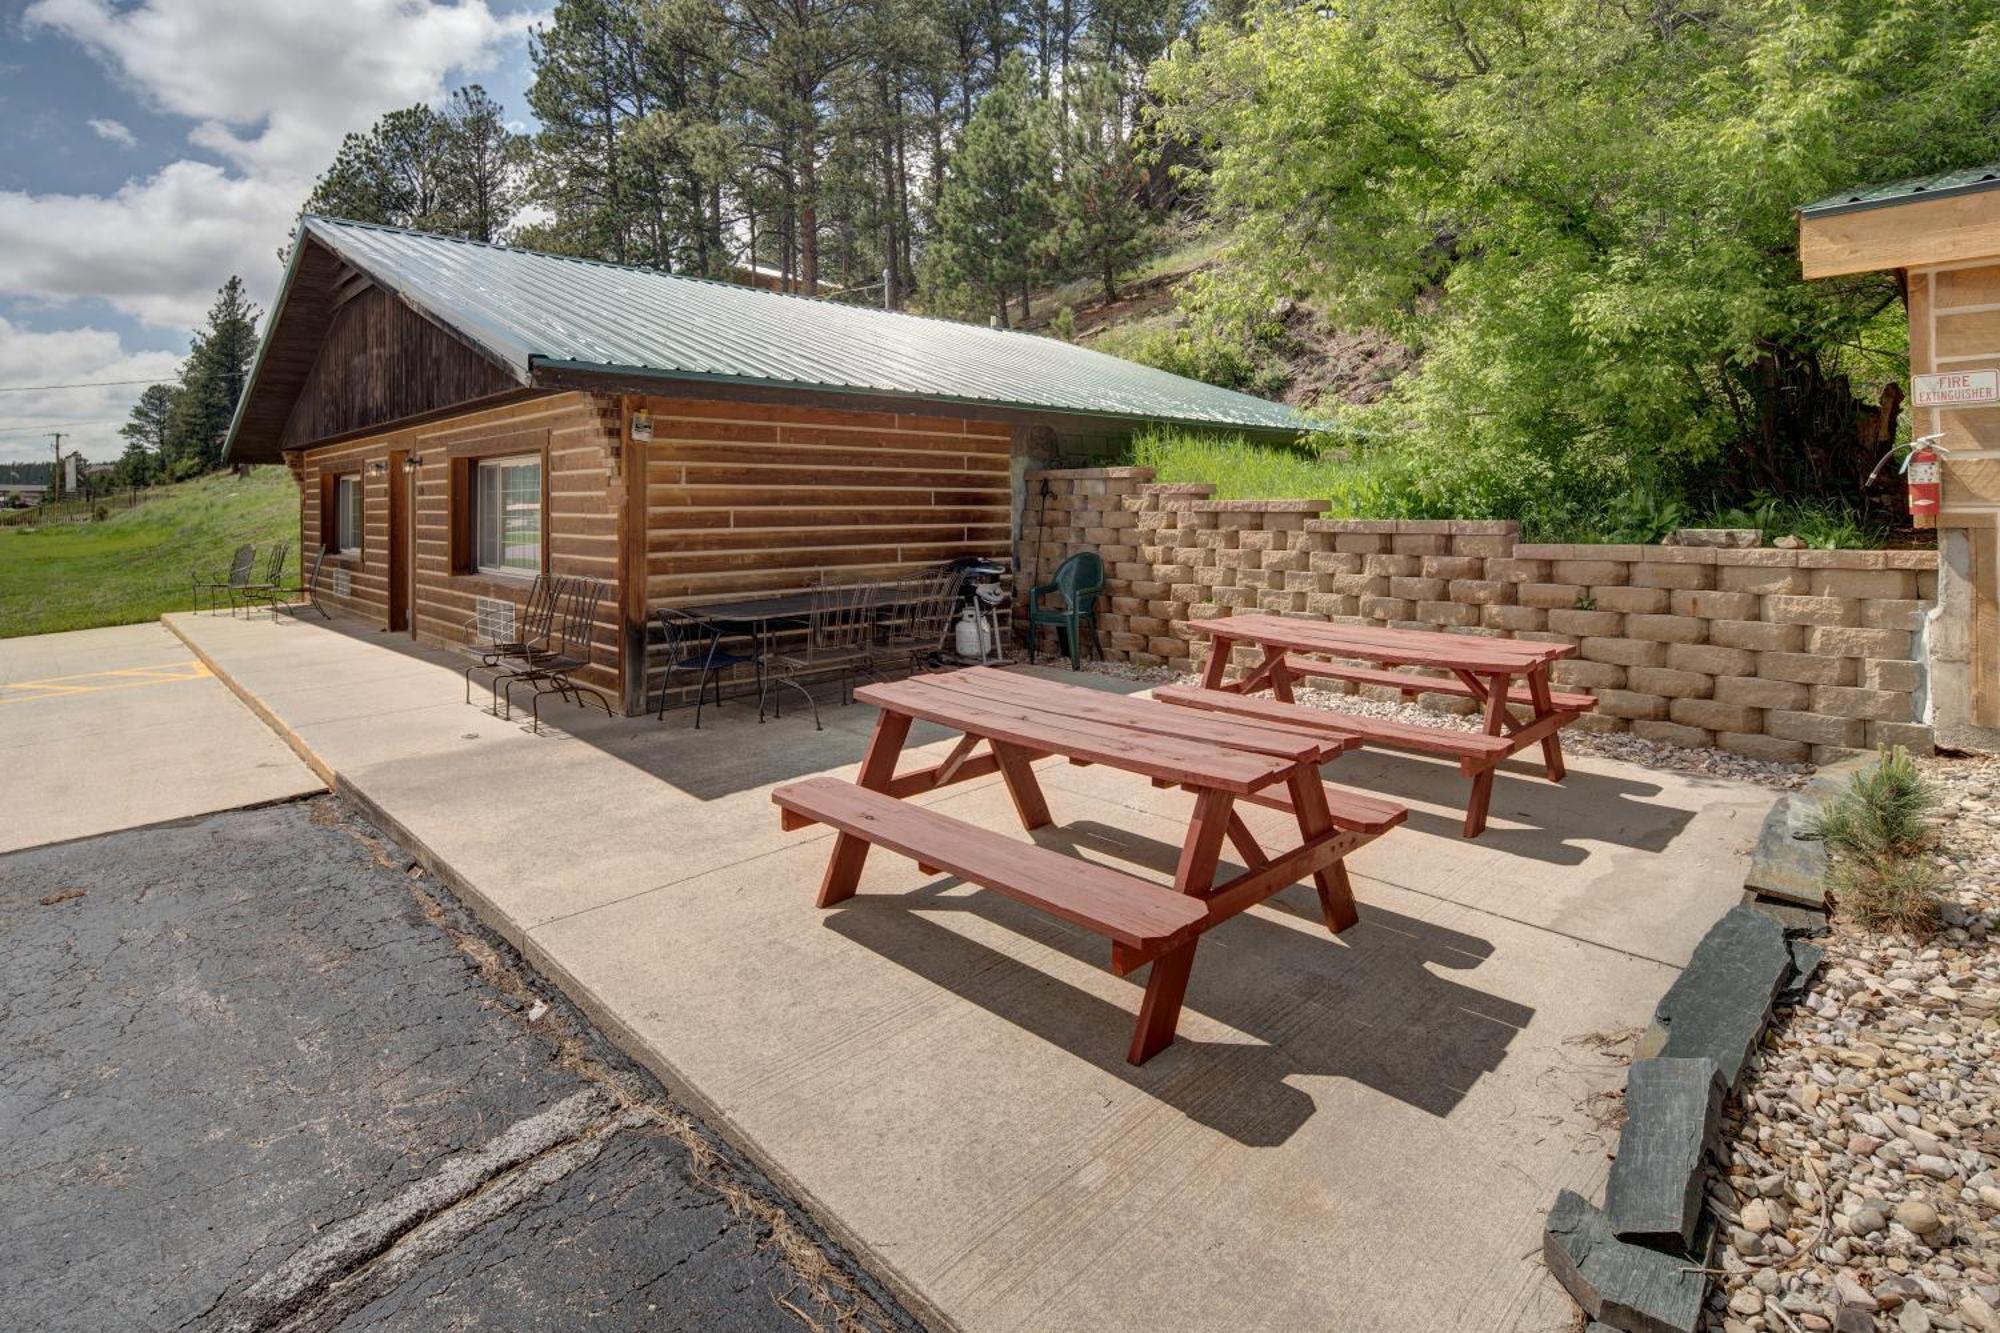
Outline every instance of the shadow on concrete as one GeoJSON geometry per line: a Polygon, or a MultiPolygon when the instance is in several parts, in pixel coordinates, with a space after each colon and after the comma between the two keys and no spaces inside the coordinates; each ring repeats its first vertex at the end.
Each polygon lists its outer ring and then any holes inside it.
{"type": "MultiPolygon", "coordinates": [[[[1204,1041],[1188,1036],[1186,1018],[1174,1045],[1141,1067],[1124,1060],[1146,971],[1132,975],[1130,1008],[1115,1004],[930,919],[941,912],[968,912],[1094,967],[1107,966],[1109,949],[1102,940],[993,892],[946,893],[963,882],[946,875],[907,894],[860,894],[827,915],[827,928],[1248,1146],[1279,1146],[1296,1133],[1316,1109],[1311,1095],[1294,1084],[1302,1076],[1346,1078],[1439,1118],[1447,1117],[1482,1074],[1498,1069],[1516,1032],[1532,1020],[1534,1009],[1437,975],[1428,964],[1460,972],[1478,967],[1494,950],[1486,940],[1364,903],[1360,923],[1337,938],[1326,935],[1312,890],[1295,885],[1268,901],[1296,926],[1250,911],[1202,937],[1185,1007],[1244,1034],[1246,1041],[1204,1041]]],[[[1107,853],[1132,863],[1171,869],[1178,849],[1121,829],[1080,821],[1034,835],[1042,846],[1107,853]]],[[[1241,872],[1225,863],[1219,878],[1241,872]]]]}

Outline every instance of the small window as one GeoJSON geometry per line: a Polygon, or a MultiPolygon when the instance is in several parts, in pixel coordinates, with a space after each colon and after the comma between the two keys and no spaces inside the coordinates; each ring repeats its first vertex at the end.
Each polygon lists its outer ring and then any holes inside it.
{"type": "Polygon", "coordinates": [[[542,569],[542,465],[539,456],[532,455],[481,460],[477,462],[473,502],[473,524],[476,537],[476,567],[480,572],[503,574],[534,574],[542,569]]]}
{"type": "Polygon", "coordinates": [[[363,501],[362,478],[358,472],[335,477],[334,504],[334,533],[333,550],[344,555],[357,553],[361,550],[363,527],[363,501]]]}

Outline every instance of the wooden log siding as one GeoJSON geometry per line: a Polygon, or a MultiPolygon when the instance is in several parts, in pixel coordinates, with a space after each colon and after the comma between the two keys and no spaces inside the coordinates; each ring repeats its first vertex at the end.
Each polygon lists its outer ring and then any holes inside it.
{"type": "Polygon", "coordinates": [[[367,464],[404,449],[423,460],[412,481],[413,541],[412,630],[419,641],[435,645],[462,644],[479,596],[504,597],[522,603],[528,580],[452,572],[449,535],[450,458],[491,444],[508,452],[533,452],[522,443],[529,440],[545,450],[545,486],[549,499],[543,525],[545,560],[552,574],[591,577],[606,583],[607,595],[598,612],[594,649],[598,663],[585,678],[616,695],[620,678],[617,539],[617,521],[612,504],[610,459],[616,444],[616,415],[589,394],[562,393],[307,452],[302,469],[301,546],[310,553],[320,543],[319,489],[321,472],[360,466],[364,489],[364,546],[360,558],[338,561],[330,555],[321,582],[322,600],[332,609],[381,627],[388,621],[388,490],[386,473],[370,473],[367,464]],[[348,569],[352,594],[344,599],[331,595],[337,566],[348,569]]]}
{"type": "MultiPolygon", "coordinates": [[[[333,557],[320,587],[329,607],[382,627],[388,618],[388,478],[366,466],[400,448],[422,458],[411,495],[414,516],[412,626],[418,640],[436,645],[462,643],[478,595],[525,597],[526,582],[451,572],[449,457],[547,432],[545,541],[551,573],[600,578],[610,592],[599,612],[594,683],[618,695],[623,628],[620,589],[621,509],[644,514],[644,539],[629,546],[633,560],[644,559],[644,609],[801,591],[820,576],[891,579],[964,554],[1006,559],[1011,546],[1009,427],[940,416],[658,398],[641,400],[653,416],[653,440],[632,450],[643,457],[643,496],[630,496],[619,453],[623,408],[613,396],[564,392],[307,451],[301,461],[301,544],[310,553],[319,543],[320,473],[360,467],[364,488],[364,548],[359,558],[340,561],[352,580],[349,597],[333,597],[333,557]]],[[[647,706],[657,702],[658,667],[645,683],[647,706]]]]}

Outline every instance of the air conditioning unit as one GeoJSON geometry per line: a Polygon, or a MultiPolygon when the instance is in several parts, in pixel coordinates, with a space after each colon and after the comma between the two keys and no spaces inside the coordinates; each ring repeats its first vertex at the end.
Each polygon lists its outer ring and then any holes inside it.
{"type": "Polygon", "coordinates": [[[475,598],[475,635],[478,640],[490,643],[504,643],[513,641],[515,637],[516,609],[514,603],[508,599],[480,596],[475,598]]]}
{"type": "Polygon", "coordinates": [[[333,571],[332,590],[335,597],[348,599],[351,595],[352,580],[350,571],[345,568],[337,568],[333,571]]]}

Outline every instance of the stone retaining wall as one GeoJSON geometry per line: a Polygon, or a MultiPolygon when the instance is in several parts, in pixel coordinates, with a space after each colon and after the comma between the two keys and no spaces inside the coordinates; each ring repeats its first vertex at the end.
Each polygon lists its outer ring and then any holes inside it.
{"type": "MultiPolygon", "coordinates": [[[[1685,746],[1713,746],[1760,759],[1814,762],[1887,743],[1929,751],[1922,633],[1936,593],[1936,556],[1931,551],[1836,551],[1520,543],[1514,522],[1326,520],[1317,501],[1213,501],[1211,485],[1154,483],[1149,468],[1099,468],[1028,473],[1021,552],[1025,588],[1076,550],[1095,549],[1106,561],[1109,588],[1101,619],[1107,656],[1141,665],[1201,666],[1206,644],[1187,631],[1186,621],[1250,610],[1573,644],[1578,652],[1555,666],[1557,684],[1596,695],[1600,709],[1577,724],[1685,746]]],[[[1460,712],[1471,705],[1450,695],[1424,695],[1421,703],[1460,712]]],[[[1397,697],[1379,687],[1360,687],[1362,695],[1397,697]]]]}

